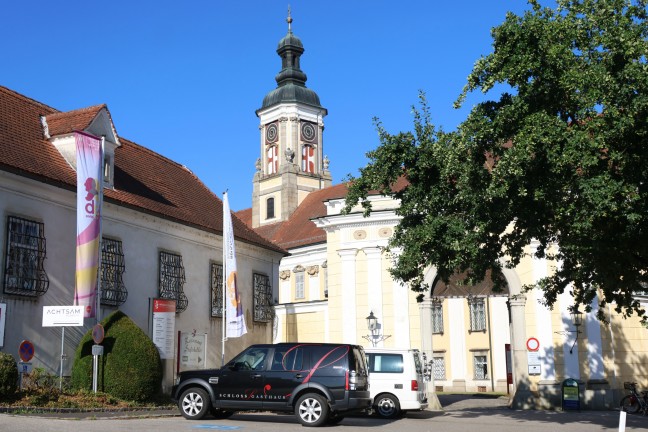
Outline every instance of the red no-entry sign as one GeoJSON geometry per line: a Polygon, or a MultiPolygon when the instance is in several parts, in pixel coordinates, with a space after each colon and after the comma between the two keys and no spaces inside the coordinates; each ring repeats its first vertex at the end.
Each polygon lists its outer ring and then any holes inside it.
{"type": "Polygon", "coordinates": [[[35,351],[34,345],[28,340],[23,340],[19,346],[19,355],[22,361],[24,362],[28,362],[33,358],[35,351]]]}

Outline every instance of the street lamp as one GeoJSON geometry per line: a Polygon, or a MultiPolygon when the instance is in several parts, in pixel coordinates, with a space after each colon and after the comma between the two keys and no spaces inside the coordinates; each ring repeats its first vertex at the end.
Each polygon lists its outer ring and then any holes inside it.
{"type": "Polygon", "coordinates": [[[373,314],[372,310],[366,318],[367,323],[367,327],[370,333],[369,335],[361,336],[365,339],[372,343],[372,347],[376,347],[378,343],[384,341],[392,335],[384,335],[380,333],[382,325],[378,322],[378,318],[373,314]]]}
{"type": "Polygon", "coordinates": [[[573,307],[570,313],[575,330],[571,331],[571,332],[575,333],[575,338],[571,348],[570,349],[570,355],[572,352],[574,347],[577,342],[580,332],[579,328],[582,323],[582,314],[578,309],[577,307],[573,307]]]}

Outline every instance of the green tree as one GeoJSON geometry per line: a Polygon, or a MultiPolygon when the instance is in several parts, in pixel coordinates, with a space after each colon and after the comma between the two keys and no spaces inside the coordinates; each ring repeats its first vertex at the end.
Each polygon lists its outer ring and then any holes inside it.
{"type": "Polygon", "coordinates": [[[488,94],[487,100],[476,105],[456,130],[447,133],[433,126],[424,95],[420,95],[422,108],[414,111],[414,131],[391,135],[376,121],[381,144],[368,155],[370,161],[351,182],[346,211],[360,198],[367,213],[371,208],[365,197],[376,190],[402,201],[398,213],[403,217],[390,245],[403,251],[392,270],[393,276],[410,284],[413,290],[422,292],[430,288],[423,283],[423,270],[434,265],[443,279],[465,271],[472,280],[482,280],[487,270],[499,271],[502,266],[515,267],[524,256],[524,248],[534,240],[540,243],[534,255],[559,261],[557,272],[539,282],[549,307],[565,289],[571,290],[577,302],[587,309],[599,289],[602,303],[613,302],[618,313],[644,315],[634,294],[648,286],[648,26],[645,0],[557,0],[555,8],[543,7],[537,0],[529,0],[530,7],[521,17],[509,12],[504,22],[492,30],[493,52],[478,60],[456,105],[460,106],[467,94],[479,90],[488,94]],[[400,178],[409,181],[407,187],[395,187],[400,178]],[[509,89],[490,98],[497,87],[509,89]]]}

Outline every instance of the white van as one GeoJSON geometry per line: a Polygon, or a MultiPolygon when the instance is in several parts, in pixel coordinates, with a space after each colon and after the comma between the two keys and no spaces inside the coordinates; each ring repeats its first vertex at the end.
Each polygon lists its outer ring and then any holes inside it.
{"type": "Polygon", "coordinates": [[[414,410],[423,410],[428,406],[423,357],[419,350],[412,349],[365,348],[369,370],[370,393],[373,403],[372,407],[375,414],[384,418],[394,418],[400,415],[403,411],[414,410]]]}

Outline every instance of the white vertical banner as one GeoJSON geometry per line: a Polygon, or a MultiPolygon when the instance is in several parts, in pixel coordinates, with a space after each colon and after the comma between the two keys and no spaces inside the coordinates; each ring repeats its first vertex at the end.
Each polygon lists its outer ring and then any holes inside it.
{"type": "Polygon", "coordinates": [[[77,227],[76,250],[76,272],[74,305],[84,306],[84,318],[95,317],[96,311],[97,282],[100,254],[101,220],[101,192],[103,185],[103,178],[102,174],[103,162],[101,139],[82,132],[75,132],[77,172],[77,227]]]}
{"type": "Polygon", "coordinates": [[[226,337],[239,337],[247,333],[243,308],[239,291],[237,285],[237,270],[233,227],[227,192],[223,193],[223,234],[225,261],[224,275],[226,278],[225,301],[226,337]]]}

